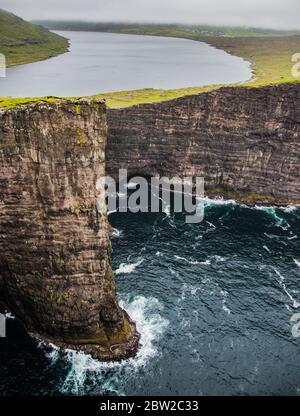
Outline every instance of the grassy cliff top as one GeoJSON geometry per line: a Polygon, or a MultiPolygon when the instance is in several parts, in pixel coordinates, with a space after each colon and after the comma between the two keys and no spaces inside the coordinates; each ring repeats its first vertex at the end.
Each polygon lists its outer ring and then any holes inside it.
{"type": "Polygon", "coordinates": [[[6,56],[7,66],[12,66],[42,60],[66,52],[68,49],[68,40],[51,32],[46,28],[27,22],[13,14],[0,9],[0,52],[6,56]]]}

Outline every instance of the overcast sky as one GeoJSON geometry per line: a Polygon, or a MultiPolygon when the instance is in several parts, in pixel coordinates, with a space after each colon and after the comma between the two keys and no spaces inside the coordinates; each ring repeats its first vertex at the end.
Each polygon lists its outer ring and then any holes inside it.
{"type": "Polygon", "coordinates": [[[10,11],[26,19],[59,19],[95,21],[142,22],[171,22],[199,24],[209,24],[266,27],[284,29],[300,29],[300,0],[0,0],[0,7],[10,11]]]}

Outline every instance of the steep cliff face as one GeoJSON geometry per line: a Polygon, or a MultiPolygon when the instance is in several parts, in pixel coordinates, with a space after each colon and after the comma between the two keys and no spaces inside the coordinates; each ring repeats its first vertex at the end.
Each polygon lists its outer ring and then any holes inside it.
{"type": "Polygon", "coordinates": [[[109,239],[107,217],[98,213],[96,209],[96,197],[101,201],[104,197],[101,190],[96,191],[96,183],[105,173],[106,110],[104,102],[92,102],[80,100],[75,102],[41,103],[0,112],[0,296],[31,333],[62,346],[69,346],[82,349],[101,359],[117,359],[135,354],[139,338],[134,325],[124,311],[118,306],[114,278],[110,265],[111,248],[109,239]]]}
{"type": "Polygon", "coordinates": [[[300,83],[260,88],[225,88],[211,92],[158,104],[149,104],[109,111],[108,116],[107,174],[117,177],[119,168],[127,168],[129,175],[153,176],[158,175],[171,177],[176,176],[204,176],[206,191],[221,194],[235,193],[237,197],[245,198],[249,201],[259,200],[285,202],[300,202],[300,83]]]}

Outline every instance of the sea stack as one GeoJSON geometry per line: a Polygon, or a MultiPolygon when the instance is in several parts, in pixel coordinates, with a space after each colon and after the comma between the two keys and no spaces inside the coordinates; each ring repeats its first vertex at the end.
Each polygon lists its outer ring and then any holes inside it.
{"type": "Polygon", "coordinates": [[[63,348],[71,348],[85,351],[102,360],[118,360],[136,355],[140,338],[135,325],[118,304],[114,276],[110,265],[111,245],[109,238],[109,226],[107,216],[96,209],[96,201],[104,199],[104,191],[95,188],[97,181],[105,175],[106,117],[106,108],[104,100],[47,100],[0,111],[0,298],[17,318],[21,320],[29,333],[47,342],[51,342],[63,348]]]}

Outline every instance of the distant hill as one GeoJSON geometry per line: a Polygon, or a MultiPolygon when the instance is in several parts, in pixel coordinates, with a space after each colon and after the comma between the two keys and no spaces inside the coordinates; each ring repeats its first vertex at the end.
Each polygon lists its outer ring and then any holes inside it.
{"type": "Polygon", "coordinates": [[[286,36],[299,35],[300,31],[284,31],[267,29],[261,28],[241,27],[213,26],[203,25],[190,25],[168,24],[149,24],[127,23],[112,23],[94,22],[72,21],[49,21],[45,20],[36,22],[46,27],[53,30],[89,31],[111,32],[135,34],[155,34],[167,35],[171,33],[179,34],[183,31],[186,33],[196,34],[201,36],[224,37],[263,37],[286,36]]]}
{"type": "Polygon", "coordinates": [[[42,60],[66,52],[68,49],[68,40],[60,36],[50,32],[49,30],[41,26],[27,22],[13,14],[0,9],[0,53],[6,55],[7,65],[10,66],[42,60]]]}

